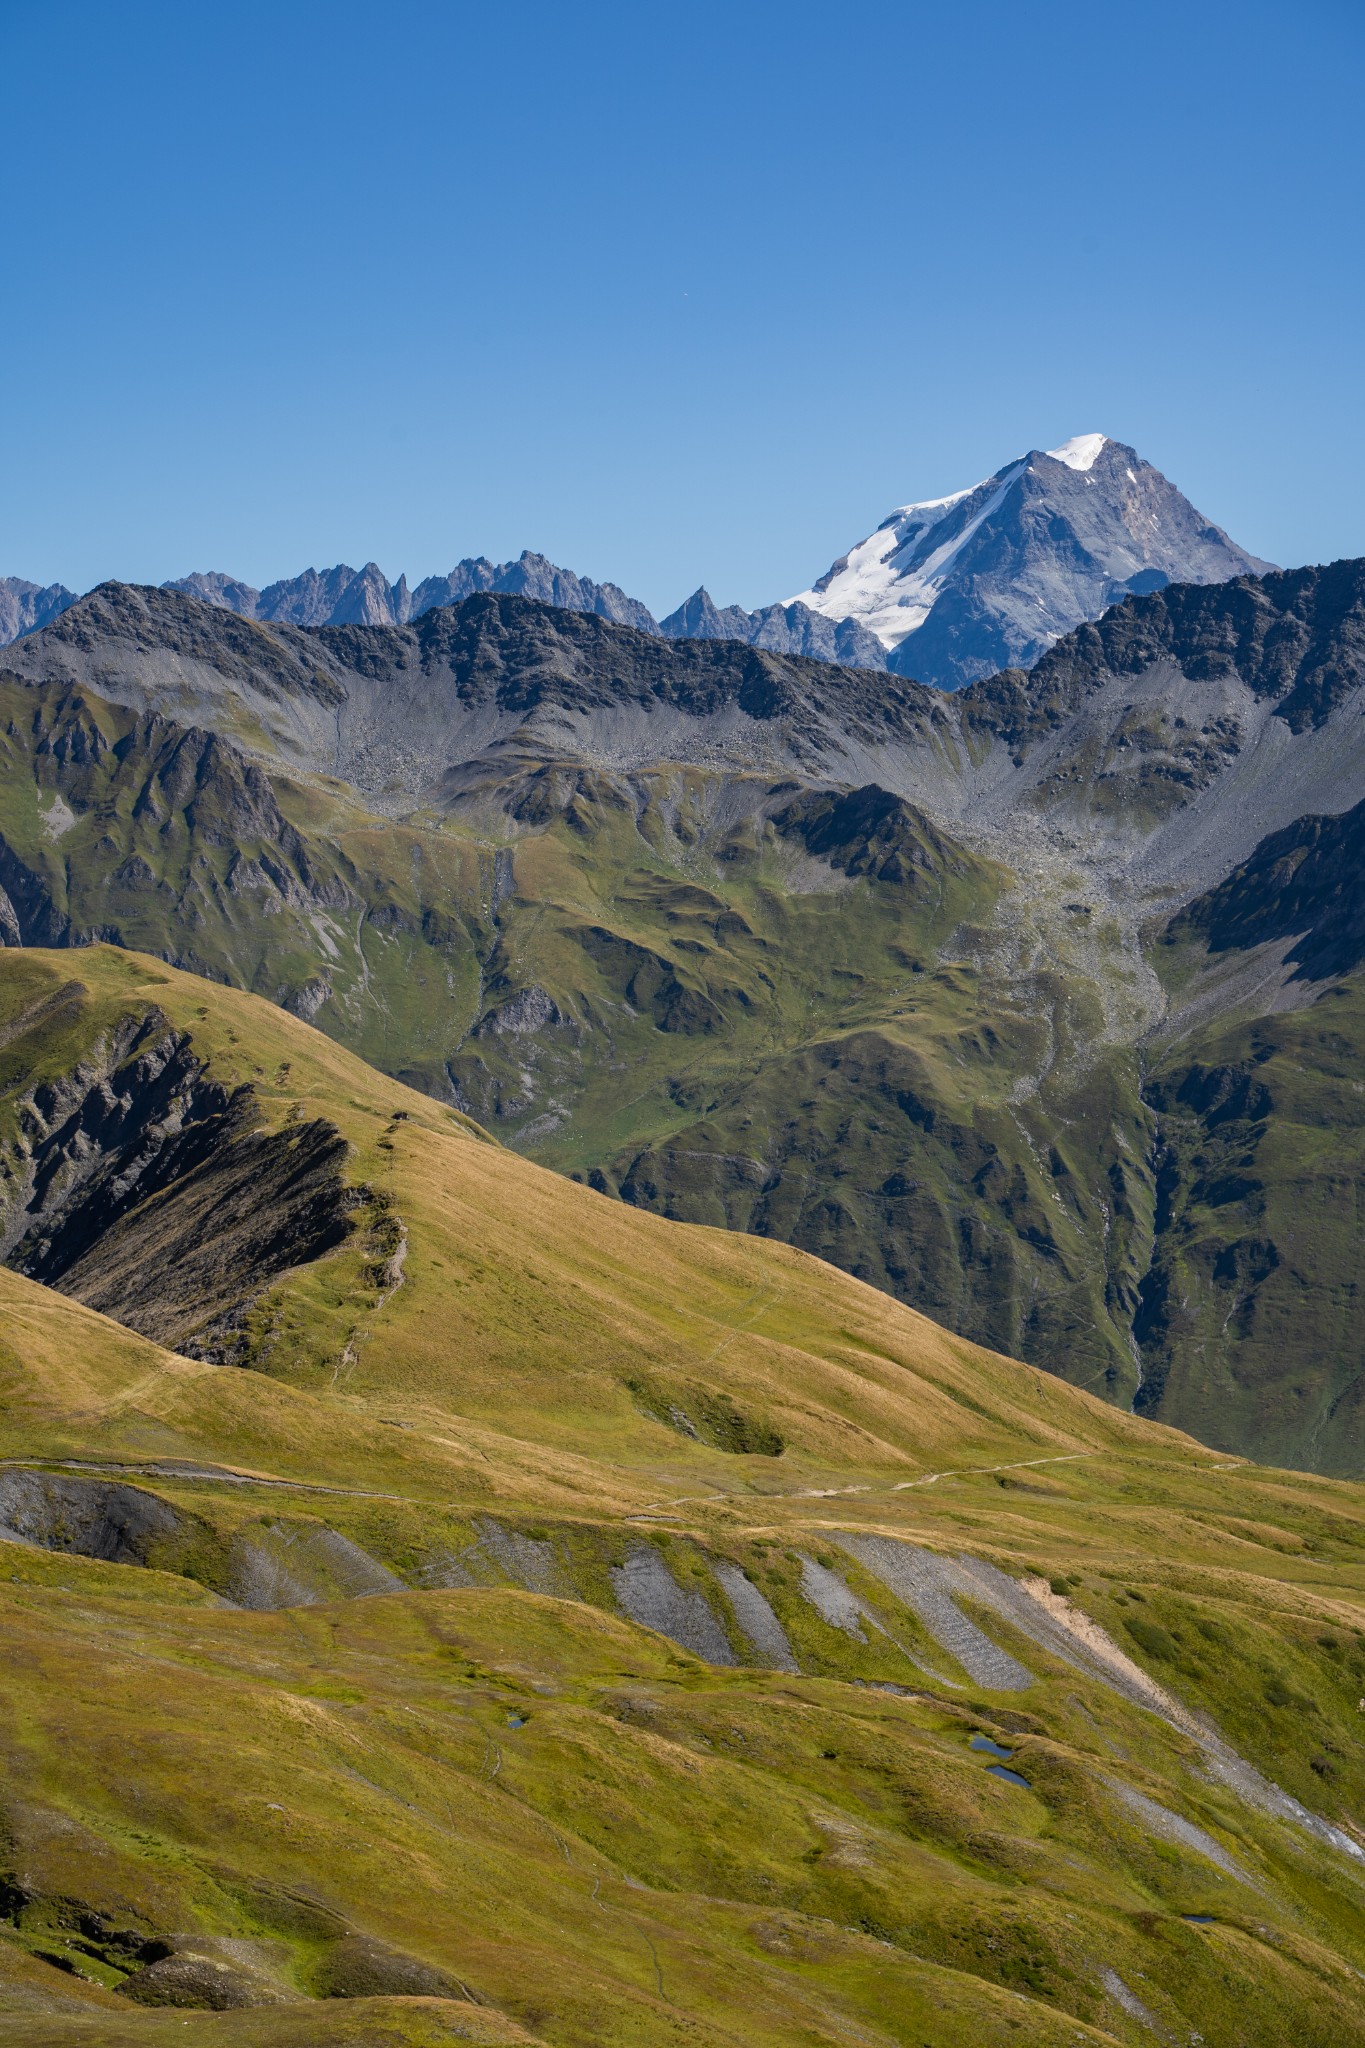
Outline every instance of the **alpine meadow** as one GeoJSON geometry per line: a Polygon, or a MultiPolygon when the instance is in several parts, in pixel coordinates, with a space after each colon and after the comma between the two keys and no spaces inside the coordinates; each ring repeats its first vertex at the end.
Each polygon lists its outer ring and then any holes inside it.
{"type": "Polygon", "coordinates": [[[484,10],[407,0],[381,26],[353,0],[193,12],[0,9],[8,98],[0,174],[16,227],[0,349],[7,407],[0,617],[0,2048],[1365,2048],[1365,531],[1363,30],[1334,0],[1148,11],[874,5],[847,23],[805,6],[484,10]]]}

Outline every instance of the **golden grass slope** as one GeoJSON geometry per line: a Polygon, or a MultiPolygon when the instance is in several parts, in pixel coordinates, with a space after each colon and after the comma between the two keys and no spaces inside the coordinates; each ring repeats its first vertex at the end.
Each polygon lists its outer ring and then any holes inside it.
{"type": "Polygon", "coordinates": [[[348,1136],[352,1178],[386,1197],[384,1245],[366,1235],[275,1285],[253,1311],[248,1368],[183,1360],[67,1298],[0,1269],[0,1468],[120,1477],[173,1505],[187,1533],[147,1568],[10,1544],[0,1548],[5,1770],[0,2041],[298,2048],[461,2039],[579,2044],[989,2044],[1015,2042],[1365,2043],[1365,1865],[1210,1772],[1203,1724],[1348,1837],[1365,1807],[1365,1489],[1236,1463],[958,1339],[834,1269],[787,1248],[643,1215],[540,1170],[266,1004],[105,947],[74,954],[0,954],[0,1102],[81,1057],[118,1016],[157,1005],[228,1082],[251,1081],[270,1119],[327,1116],[348,1136]],[[981,1682],[917,1610],[843,1546],[875,1534],[1052,1582],[1046,1601],[1106,1635],[1180,1706],[1170,1718],[969,1596],[958,1607],[1026,1670],[1016,1690],[981,1682]],[[294,1558],[329,1531],[376,1559],[405,1590],[255,1612],[223,1604],[243,1544],[294,1558]],[[710,1663],[618,1611],[622,1571],[643,1553],[710,1608],[736,1663],[710,1663]],[[237,1974],[263,2002],[242,2010],[142,2009],[128,1996],[150,1944],[237,1974]],[[783,1628],[799,1673],[756,1668],[717,1589],[722,1567],[745,1573],[783,1628]],[[858,1604],[852,1629],[811,1605],[811,1570],[838,1581],[858,1604]],[[507,1556],[540,1559],[558,1595],[519,1586],[507,1556]],[[996,1740],[1025,1786],[991,1776],[973,1733],[996,1740]]]}
{"type": "Polygon", "coordinates": [[[0,981],[0,1029],[7,1037],[0,1083],[68,1065],[118,1016],[158,1007],[208,1061],[211,1075],[228,1085],[251,1083],[271,1123],[324,1115],[351,1141],[353,1177],[389,1197],[407,1240],[400,1287],[377,1285],[365,1244],[291,1276],[259,1308],[253,1333],[253,1364],[296,1387],[340,1396],[360,1415],[375,1403],[429,1405],[510,1437],[605,1461],[624,1472],[720,1480],[737,1462],[652,1419],[648,1410],[691,1385],[762,1412],[787,1441],[782,1460],[745,1459],[746,1483],[762,1488],[780,1461],[783,1491],[794,1475],[816,1485],[867,1471],[910,1479],[947,1460],[1036,1455],[1183,1440],[1145,1426],[1033,1369],[1007,1364],[817,1260],[789,1248],[702,1227],[675,1225],[572,1184],[487,1142],[462,1116],[380,1075],[306,1025],[259,1000],[107,947],[71,953],[8,952],[0,981]],[[63,1011],[24,1031],[22,1021],[76,983],[63,1011]]]}

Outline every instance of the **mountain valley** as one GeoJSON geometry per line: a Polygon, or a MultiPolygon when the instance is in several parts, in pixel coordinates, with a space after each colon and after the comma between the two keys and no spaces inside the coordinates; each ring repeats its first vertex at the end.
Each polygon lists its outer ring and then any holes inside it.
{"type": "Polygon", "coordinates": [[[1233,1450],[1347,1475],[1361,1469],[1361,1340],[1349,1307],[1359,1283],[1360,1031],[1350,815],[1362,791],[1365,570],[1351,563],[1132,597],[1022,671],[947,696],[902,679],[715,641],[668,643],[607,620],[488,592],[399,628],[265,626],[179,594],[107,585],[6,655],[0,922],[10,943],[60,946],[110,938],[283,1004],[387,1071],[470,1114],[516,1148],[636,1207],[783,1239],[838,1264],[969,1336],[1233,1450]]]}

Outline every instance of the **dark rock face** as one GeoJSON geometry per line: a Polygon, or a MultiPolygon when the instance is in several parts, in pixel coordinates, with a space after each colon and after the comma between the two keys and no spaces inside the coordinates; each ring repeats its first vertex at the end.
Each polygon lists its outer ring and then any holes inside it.
{"type": "Polygon", "coordinates": [[[334,1127],[320,1120],[263,1133],[251,1089],[229,1090],[209,1079],[188,1041],[153,1012],[121,1022],[104,1046],[102,1058],[35,1089],[21,1107],[0,1242],[6,1264],[181,1352],[221,1362],[234,1355],[233,1333],[255,1297],[279,1274],[341,1243],[359,1197],[341,1178],[346,1144],[334,1127]]]}
{"type": "Polygon", "coordinates": [[[1286,956],[1302,979],[1323,980],[1348,973],[1365,962],[1365,801],[1341,817],[1308,816],[1262,841],[1250,859],[1218,886],[1190,905],[1173,927],[1173,937],[1202,935],[1214,951],[1221,952],[1291,937],[1297,941],[1286,956]]]}
{"type": "Polygon", "coordinates": [[[774,815],[773,824],[782,835],[799,837],[809,853],[826,859],[831,866],[850,875],[897,883],[911,883],[920,875],[936,875],[953,860],[952,849],[926,818],[903,800],[873,784],[848,793],[808,792],[774,815]]]}
{"type": "Polygon", "coordinates": [[[973,686],[961,702],[970,725],[1015,745],[1048,734],[1110,678],[1136,677],[1164,662],[1195,682],[1233,676],[1259,697],[1272,701],[1277,715],[1296,733],[1321,725],[1337,706],[1365,683],[1365,560],[1344,560],[1330,565],[1241,577],[1212,588],[1184,584],[1123,601],[1095,623],[1081,626],[1045,654],[1027,674],[1015,668],[973,686]]]}
{"type": "Polygon", "coordinates": [[[136,1487],[98,1479],[22,1470],[0,1471],[0,1528],[28,1543],[121,1564],[146,1565],[152,1562],[159,1547],[180,1537],[186,1518],[159,1497],[136,1487]]]}

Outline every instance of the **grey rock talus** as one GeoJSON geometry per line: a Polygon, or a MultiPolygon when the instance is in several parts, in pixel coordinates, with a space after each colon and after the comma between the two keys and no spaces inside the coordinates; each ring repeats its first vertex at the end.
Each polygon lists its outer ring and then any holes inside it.
{"type": "Polygon", "coordinates": [[[631,1550],[623,1565],[610,1568],[613,1587],[620,1609],[631,1619],[666,1636],[688,1650],[713,1663],[731,1666],[737,1661],[714,1610],[701,1591],[680,1586],[662,1556],[651,1544],[640,1543],[631,1550]]]}
{"type": "Polygon", "coordinates": [[[957,1604],[959,1597],[976,1595],[978,1589],[960,1566],[929,1551],[892,1538],[864,1535],[844,1535],[838,1539],[842,1547],[912,1610],[933,1639],[950,1654],[977,1684],[999,1691],[1026,1689],[1035,1682],[1031,1672],[993,1641],[957,1604]]]}
{"type": "Polygon", "coordinates": [[[715,1573],[728,1598],[738,1626],[755,1655],[755,1661],[794,1674],[799,1667],[782,1624],[758,1586],[737,1566],[727,1560],[717,1560],[714,1565],[715,1573]]]}

